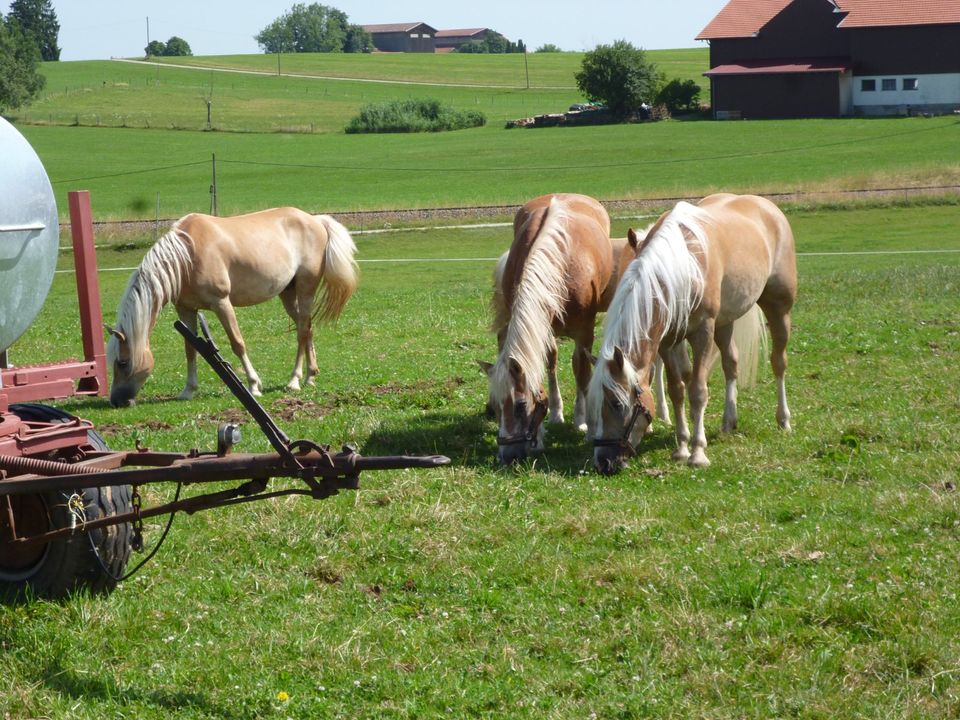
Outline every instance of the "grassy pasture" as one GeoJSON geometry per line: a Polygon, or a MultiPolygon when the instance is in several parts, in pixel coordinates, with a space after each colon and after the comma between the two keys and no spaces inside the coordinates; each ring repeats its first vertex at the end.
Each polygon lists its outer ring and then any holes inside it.
{"type": "MultiPolygon", "coordinates": [[[[775,430],[771,373],[741,395],[741,431],[730,438],[718,435],[722,393],[716,376],[708,414],[712,468],[696,471],[670,464],[671,431],[661,424],[627,472],[609,480],[589,473],[588,449],[569,427],[552,428],[547,452],[517,471],[492,469],[495,427],[480,415],[486,387],[473,359],[492,357],[494,341],[486,332],[490,270],[509,240],[507,228],[422,231],[357,236],[364,278],[338,326],[319,332],[321,384],[293,398],[282,392],[294,351],[278,302],[241,311],[240,321],[268,390],[264,400],[290,435],[325,442],[355,441],[365,453],[444,451],[455,463],[444,471],[368,474],[359,491],[316,504],[296,499],[178,519],[166,547],[144,573],[108,597],[0,608],[0,716],[93,718],[476,717],[948,718],[960,711],[958,576],[960,402],[952,382],[960,356],[959,273],[956,206],[790,211],[798,242],[801,291],[795,314],[788,389],[796,432],[787,436],[775,430]]],[[[120,413],[98,400],[65,403],[66,408],[93,420],[115,447],[131,447],[135,438],[158,450],[211,446],[217,420],[235,415],[235,403],[204,371],[199,396],[186,404],[171,401],[182,384],[182,353],[168,309],[154,338],[158,369],[138,407],[120,413]]],[[[58,277],[42,317],[11,353],[16,362],[41,361],[79,351],[72,282],[66,273],[58,277]]],[[[104,302],[108,319],[129,273],[105,270],[136,265],[142,252],[117,247],[99,251],[104,302]]],[[[248,425],[244,449],[267,448],[248,425]]],[[[563,387],[572,387],[565,344],[563,387]]],[[[617,219],[616,234],[638,220],[617,219]]]]}
{"type": "Polygon", "coordinates": [[[158,193],[163,217],[177,217],[191,211],[208,211],[212,155],[216,154],[220,212],[224,215],[290,203],[319,213],[369,209],[518,204],[545,192],[578,191],[603,199],[700,196],[716,189],[757,192],[953,184],[960,175],[960,125],[952,117],[869,120],[826,120],[723,123],[677,122],[618,126],[524,130],[489,128],[434,134],[372,136],[210,133],[20,126],[44,162],[58,195],[80,187],[91,190],[97,218],[152,218],[158,193]]]}
{"type": "MultiPolygon", "coordinates": [[[[276,132],[339,133],[362,104],[399,99],[436,98],[461,110],[482,110],[493,125],[502,126],[505,121],[537,114],[564,111],[571,103],[583,100],[574,81],[583,53],[529,54],[525,65],[523,55],[461,55],[375,54],[369,55],[297,54],[280,56],[280,75],[276,55],[259,55],[164,58],[149,65],[110,61],[58,62],[42,64],[48,85],[39,100],[16,114],[19,122],[40,124],[199,130],[207,128],[207,100],[212,100],[210,125],[217,130],[235,132],[276,132]]],[[[709,85],[701,76],[708,63],[705,49],[651,51],[651,56],[668,78],[695,79],[703,88],[702,101],[709,102],[709,85]]]]}

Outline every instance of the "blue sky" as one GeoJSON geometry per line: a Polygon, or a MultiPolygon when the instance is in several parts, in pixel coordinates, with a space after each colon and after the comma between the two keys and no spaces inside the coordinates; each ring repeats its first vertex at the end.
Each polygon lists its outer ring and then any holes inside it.
{"type": "MultiPolygon", "coordinates": [[[[326,0],[322,3],[344,11],[353,23],[364,24],[423,21],[439,29],[489,26],[513,40],[523,39],[530,50],[549,42],[568,50],[587,50],[622,38],[646,49],[695,47],[701,44],[693,39],[725,4],[727,0],[552,0],[548,2],[508,0],[462,3],[449,0],[409,0],[403,3],[385,0],[326,0]]],[[[226,0],[52,0],[61,28],[59,39],[62,60],[82,60],[140,56],[147,43],[147,17],[150,39],[164,41],[175,35],[185,38],[196,55],[243,54],[260,52],[253,36],[295,4],[296,0],[259,0],[255,3],[226,0]]],[[[0,0],[0,12],[8,14],[10,0],[0,0]]]]}

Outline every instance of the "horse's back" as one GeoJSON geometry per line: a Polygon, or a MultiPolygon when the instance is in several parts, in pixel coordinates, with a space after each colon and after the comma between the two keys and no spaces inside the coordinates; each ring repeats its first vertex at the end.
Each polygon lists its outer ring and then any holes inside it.
{"type": "Polygon", "coordinates": [[[193,272],[184,287],[183,302],[190,305],[207,306],[217,297],[228,296],[234,306],[254,305],[274,297],[288,285],[298,273],[306,272],[318,276],[322,268],[324,248],[322,225],[310,214],[293,207],[281,207],[240,215],[220,217],[197,213],[185,216],[176,225],[177,230],[188,237],[193,250],[193,272]]]}
{"type": "Polygon", "coordinates": [[[548,254],[554,261],[563,263],[561,270],[566,280],[566,294],[564,316],[569,319],[586,312],[594,313],[605,308],[604,298],[608,304],[607,290],[614,276],[615,260],[613,246],[609,237],[610,229],[609,214],[600,202],[588,196],[571,193],[558,193],[534,198],[519,209],[514,220],[514,237],[500,277],[501,292],[508,306],[512,306],[514,295],[538,241],[552,243],[554,252],[548,254]],[[557,251],[563,251],[563,256],[559,257],[557,251]]]}
{"type": "Polygon", "coordinates": [[[715,281],[721,283],[724,305],[743,305],[747,308],[763,296],[775,297],[778,303],[792,303],[796,293],[796,266],[794,237],[788,220],[776,204],[761,196],[721,193],[704,198],[697,206],[708,212],[711,220],[709,233],[711,240],[708,256],[709,274],[716,275],[715,281]]]}

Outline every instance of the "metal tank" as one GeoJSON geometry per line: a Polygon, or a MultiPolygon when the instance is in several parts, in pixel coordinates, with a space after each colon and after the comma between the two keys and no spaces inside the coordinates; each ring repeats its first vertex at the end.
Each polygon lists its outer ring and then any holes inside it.
{"type": "Polygon", "coordinates": [[[41,310],[52,284],[58,256],[59,230],[57,207],[50,181],[39,158],[25,138],[9,123],[0,116],[0,353],[4,352],[26,331],[41,310]]]}

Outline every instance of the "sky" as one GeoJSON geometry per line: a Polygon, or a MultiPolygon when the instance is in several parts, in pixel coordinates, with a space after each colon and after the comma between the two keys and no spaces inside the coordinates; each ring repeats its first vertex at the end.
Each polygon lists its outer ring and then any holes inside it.
{"type": "MultiPolygon", "coordinates": [[[[545,2],[526,0],[489,0],[469,3],[446,0],[323,0],[322,4],[344,11],[352,24],[424,22],[437,29],[488,27],[514,41],[522,39],[531,51],[549,42],[565,50],[584,51],[622,38],[645,50],[693,47],[703,44],[693,39],[725,4],[727,0],[552,0],[545,2]]],[[[60,24],[59,44],[63,61],[142,56],[148,39],[165,42],[174,35],[186,39],[194,55],[251,54],[261,52],[253,36],[300,1],[309,4],[315,0],[258,0],[252,3],[235,0],[51,0],[60,24]]],[[[11,0],[0,0],[0,13],[8,14],[11,0]]]]}

